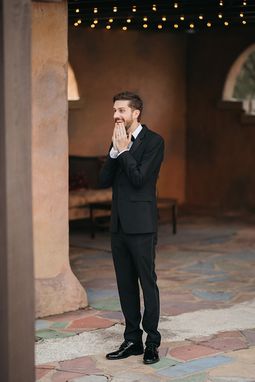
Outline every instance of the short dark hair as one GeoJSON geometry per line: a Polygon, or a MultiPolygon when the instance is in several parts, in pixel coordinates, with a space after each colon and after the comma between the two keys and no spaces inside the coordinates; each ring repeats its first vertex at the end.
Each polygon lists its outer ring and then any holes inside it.
{"type": "Polygon", "coordinates": [[[141,111],[138,117],[138,121],[140,121],[142,112],[143,110],[143,102],[139,95],[136,94],[132,92],[127,91],[116,94],[113,98],[113,102],[114,102],[118,100],[125,100],[129,101],[129,108],[130,106],[133,109],[141,111]]]}

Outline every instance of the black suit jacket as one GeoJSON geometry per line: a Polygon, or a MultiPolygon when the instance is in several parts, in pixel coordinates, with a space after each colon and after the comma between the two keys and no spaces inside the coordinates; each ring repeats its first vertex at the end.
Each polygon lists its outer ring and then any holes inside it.
{"type": "Polygon", "coordinates": [[[128,234],[149,233],[158,231],[157,230],[156,184],[164,152],[164,143],[163,138],[143,125],[143,128],[137,137],[129,151],[125,151],[115,159],[112,159],[109,154],[100,174],[100,186],[104,188],[108,187],[112,187],[113,193],[111,223],[111,232],[118,232],[118,219],[120,220],[123,231],[128,234]]]}

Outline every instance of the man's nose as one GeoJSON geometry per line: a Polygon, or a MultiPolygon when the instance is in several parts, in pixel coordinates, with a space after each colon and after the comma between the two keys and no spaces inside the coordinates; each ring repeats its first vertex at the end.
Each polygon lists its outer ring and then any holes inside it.
{"type": "Polygon", "coordinates": [[[118,111],[117,111],[115,112],[114,113],[113,118],[115,119],[119,119],[120,117],[118,111]]]}

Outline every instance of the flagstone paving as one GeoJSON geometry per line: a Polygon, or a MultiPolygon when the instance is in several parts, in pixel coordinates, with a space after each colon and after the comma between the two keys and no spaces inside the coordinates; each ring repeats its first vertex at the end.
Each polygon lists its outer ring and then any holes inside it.
{"type": "MultiPolygon", "coordinates": [[[[201,311],[208,309],[220,309],[233,307],[237,304],[253,300],[255,296],[255,223],[248,219],[236,220],[229,217],[219,220],[188,217],[179,220],[177,235],[172,235],[169,225],[160,226],[157,253],[157,266],[158,280],[161,296],[161,317],[172,317],[185,313],[201,311]]],[[[161,361],[153,365],[143,365],[142,356],[134,356],[120,361],[109,361],[105,358],[104,343],[100,344],[100,354],[91,354],[68,360],[60,360],[36,366],[36,381],[47,382],[51,381],[60,382],[152,382],[156,381],[171,382],[255,382],[255,328],[219,332],[215,330],[214,334],[206,336],[192,336],[182,341],[176,341],[169,336],[167,341],[163,337],[160,352],[161,361]]],[[[71,237],[71,245],[70,256],[72,269],[87,291],[90,306],[86,309],[39,319],[35,322],[36,338],[39,345],[55,338],[75,338],[82,332],[96,333],[100,330],[106,330],[114,328],[116,324],[123,324],[123,317],[120,308],[110,250],[109,235],[104,232],[98,233],[95,240],[91,240],[87,234],[76,232],[71,237]]]]}

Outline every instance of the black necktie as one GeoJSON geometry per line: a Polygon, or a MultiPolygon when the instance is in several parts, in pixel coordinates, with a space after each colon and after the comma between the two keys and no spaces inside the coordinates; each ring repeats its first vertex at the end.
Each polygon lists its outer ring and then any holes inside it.
{"type": "Polygon", "coordinates": [[[135,140],[134,136],[132,134],[131,136],[131,141],[134,142],[135,140]]]}

